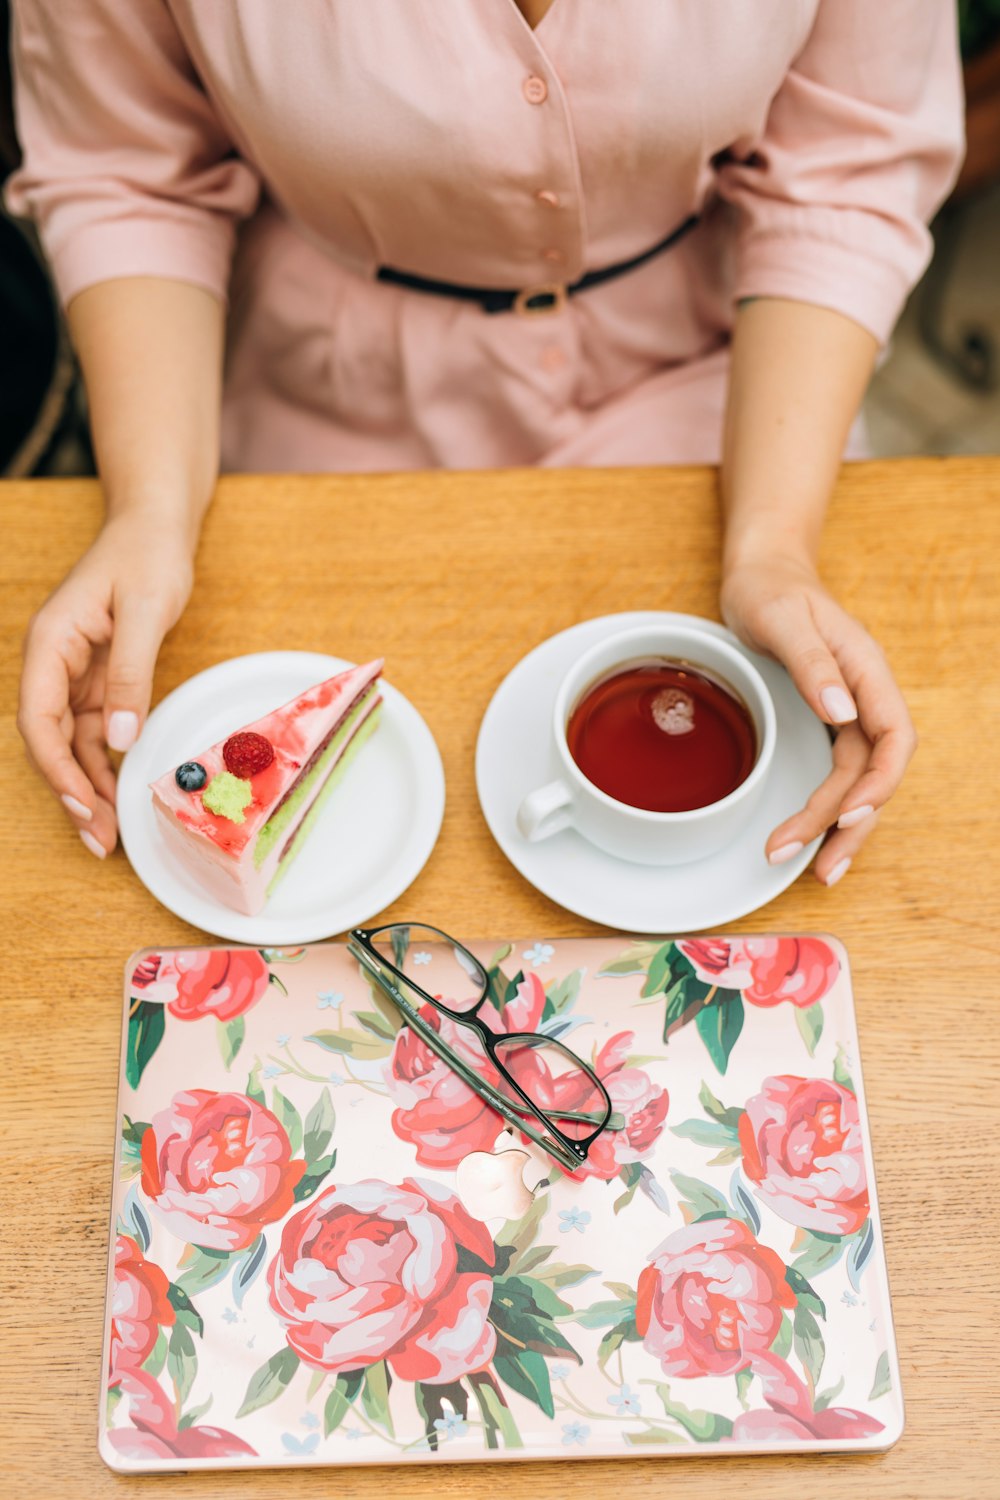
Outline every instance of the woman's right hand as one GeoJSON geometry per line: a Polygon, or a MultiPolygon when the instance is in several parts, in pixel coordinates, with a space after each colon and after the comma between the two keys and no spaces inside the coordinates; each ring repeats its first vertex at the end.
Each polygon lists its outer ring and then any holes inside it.
{"type": "Polygon", "coordinates": [[[117,843],[116,776],[108,750],[126,751],[138,736],[148,712],[156,657],[164,636],[180,617],[191,591],[193,576],[191,549],[179,531],[127,512],[109,520],[92,546],[32,618],[26,635],[18,723],[30,759],[62,802],[88,849],[102,859],[117,843]]]}

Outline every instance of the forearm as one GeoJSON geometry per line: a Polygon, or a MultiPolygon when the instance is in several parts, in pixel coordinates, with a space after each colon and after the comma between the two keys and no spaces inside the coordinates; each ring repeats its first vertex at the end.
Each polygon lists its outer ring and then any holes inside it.
{"type": "Polygon", "coordinates": [[[815,562],[824,518],[849,431],[873,368],[877,344],[871,333],[841,314],[805,303],[762,297],[739,307],[734,334],[721,481],[725,526],[723,569],[725,574],[757,558],[781,553],[815,562]]]}
{"type": "Polygon", "coordinates": [[[192,553],[217,477],[224,321],[224,307],[212,294],[193,284],[153,277],[129,277],[96,284],[79,294],[69,305],[68,320],[86,382],[97,462],[103,483],[109,519],[125,514],[147,520],[152,532],[182,540],[192,553]]]}

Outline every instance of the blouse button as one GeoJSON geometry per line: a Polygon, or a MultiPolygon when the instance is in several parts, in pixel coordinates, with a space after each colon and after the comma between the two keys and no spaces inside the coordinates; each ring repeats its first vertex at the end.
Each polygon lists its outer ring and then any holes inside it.
{"type": "Polygon", "coordinates": [[[541,189],[535,195],[538,202],[552,208],[556,208],[560,206],[560,200],[559,196],[555,191],[547,189],[541,189]]]}
{"type": "Polygon", "coordinates": [[[544,79],[537,75],[531,75],[524,80],[523,91],[525,99],[531,104],[539,105],[545,102],[548,96],[548,88],[544,79]]]}
{"type": "Polygon", "coordinates": [[[565,255],[559,248],[551,247],[543,250],[543,259],[550,264],[562,264],[565,260],[565,255]]]}

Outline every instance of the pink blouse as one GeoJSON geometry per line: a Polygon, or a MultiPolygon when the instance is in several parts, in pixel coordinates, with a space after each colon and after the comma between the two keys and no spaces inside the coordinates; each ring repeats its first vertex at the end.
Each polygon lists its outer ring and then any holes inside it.
{"type": "Polygon", "coordinates": [[[222,458],[229,469],[345,470],[522,464],[683,462],[718,459],[733,302],[757,294],[797,299],[842,311],[884,341],[930,253],[926,222],[951,186],[961,154],[962,116],[953,0],[557,0],[534,32],[511,0],[16,0],[16,97],[25,162],[8,189],[9,207],[36,219],[64,302],[96,281],[146,274],[191,281],[230,301],[222,458]],[[477,286],[507,288],[566,282],[644,251],[695,211],[702,222],[678,247],[542,316],[499,313],[375,281],[380,266],[477,286]]]}

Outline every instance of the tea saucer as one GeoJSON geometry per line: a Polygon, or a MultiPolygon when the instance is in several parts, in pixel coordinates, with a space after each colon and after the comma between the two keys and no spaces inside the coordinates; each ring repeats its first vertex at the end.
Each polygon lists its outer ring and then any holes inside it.
{"type": "Polygon", "coordinates": [[[355,926],[385,908],[413,882],[434,848],[443,815],[445,788],[442,761],[430,729],[414,706],[388,682],[381,681],[382,723],[350,771],[350,793],[330,798],[305,845],[262,912],[252,917],[233,911],[205,892],[168,848],[153,809],[148,783],[190,754],[192,745],[210,744],[323,679],[355,664],[337,657],[300,651],[275,651],[228,659],[194,676],[168,695],[150,714],[139,739],[124,758],[119,775],[117,807],[122,844],[137,876],[157,900],[184,920],[220,938],[262,946],[283,946],[320,940],[355,926]]]}
{"type": "Polygon", "coordinates": [[[820,846],[818,839],[786,863],[771,867],[762,852],[769,832],[798,809],[832,768],[831,742],[826,728],[800,697],[785,669],[776,663],[748,650],[723,625],[680,613],[645,611],[618,614],[585,621],[549,638],[520,660],[498,688],[483,718],[477,742],[475,778],[483,814],[497,843],[517,870],[542,893],[581,917],[624,931],[657,934],[719,927],[767,904],[803,873],[820,846]],[[762,802],[736,842],[718,854],[681,866],[642,866],[606,854],[570,828],[534,844],[522,838],[514,819],[523,796],[557,774],[550,730],[552,707],[561,679],[578,656],[605,637],[631,627],[662,622],[697,625],[727,640],[758,668],[774,701],[778,728],[775,757],[762,802]]]}

